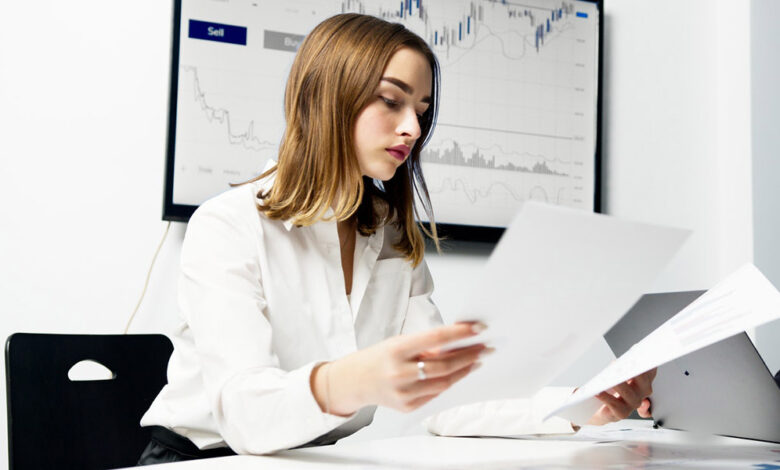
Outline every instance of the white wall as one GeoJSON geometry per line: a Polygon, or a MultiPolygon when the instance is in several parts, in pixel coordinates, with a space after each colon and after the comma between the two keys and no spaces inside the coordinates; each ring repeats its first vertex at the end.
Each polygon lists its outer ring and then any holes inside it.
{"type": "MultiPolygon", "coordinates": [[[[12,331],[121,333],[141,290],[148,265],[164,227],[161,217],[171,12],[170,2],[154,0],[121,3],[103,0],[51,1],[33,2],[0,0],[0,183],[0,337],[3,341],[12,331]]],[[[168,329],[173,317],[177,243],[170,243],[160,257],[148,298],[133,332],[168,329]]],[[[5,413],[0,413],[0,469],[7,464],[5,413]]],[[[180,238],[181,227],[177,227],[170,242],[180,238]]]]}
{"type": "MultiPolygon", "coordinates": [[[[120,333],[141,289],[148,265],[165,226],[160,220],[164,161],[170,26],[169,2],[146,0],[125,4],[97,0],[23,2],[0,0],[0,18],[7,19],[0,30],[0,331],[2,338],[15,331],[120,333]]],[[[609,213],[638,220],[690,227],[696,232],[656,286],[656,290],[704,288],[752,255],[750,161],[749,71],[745,70],[749,49],[749,5],[702,0],[645,2],[614,0],[607,1],[605,92],[605,206],[609,213]]],[[[175,321],[175,275],[184,225],[175,223],[155,267],[148,295],[130,332],[169,331],[175,321]]],[[[491,247],[476,243],[456,243],[442,256],[431,254],[429,263],[438,283],[436,298],[446,316],[457,308],[461,287],[486,259],[491,247]]],[[[599,343],[559,381],[580,382],[610,360],[609,351],[599,343]]],[[[363,436],[384,433],[381,423],[363,436]]],[[[6,462],[6,445],[0,444],[0,462],[6,462]]],[[[777,141],[763,144],[777,151],[777,141]]]]}
{"type": "MultiPolygon", "coordinates": [[[[752,46],[752,72],[753,172],[755,263],[776,286],[780,286],[780,185],[777,180],[780,173],[780,134],[777,127],[780,122],[780,93],[777,86],[780,81],[780,62],[778,58],[780,40],[775,19],[780,17],[780,3],[775,0],[753,0],[751,32],[752,46]]],[[[757,342],[771,371],[780,370],[780,320],[759,328],[756,332],[757,342]]]]}
{"type": "Polygon", "coordinates": [[[706,288],[728,272],[751,258],[750,208],[749,73],[745,63],[732,57],[747,54],[748,4],[732,4],[721,10],[719,1],[687,1],[660,0],[651,2],[611,2],[607,4],[607,45],[605,90],[606,173],[607,213],[640,220],[690,228],[695,232],[657,285],[658,290],[706,288]],[[728,30],[722,29],[721,22],[726,14],[733,20],[728,30]]]}

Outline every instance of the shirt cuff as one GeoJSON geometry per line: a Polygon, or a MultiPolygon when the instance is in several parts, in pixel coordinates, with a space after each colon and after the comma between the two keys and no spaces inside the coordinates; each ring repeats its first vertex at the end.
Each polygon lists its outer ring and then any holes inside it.
{"type": "Polygon", "coordinates": [[[288,377],[291,383],[291,393],[300,394],[300,396],[293,399],[293,402],[301,403],[304,409],[304,415],[308,417],[303,424],[308,428],[322,430],[317,437],[330,431],[341,425],[351,419],[355,414],[344,417],[327,413],[322,411],[313,394],[310,381],[313,368],[323,361],[316,361],[289,372],[288,377]]]}
{"type": "MultiPolygon", "coordinates": [[[[278,369],[272,371],[283,377],[284,386],[273,391],[274,398],[262,406],[269,407],[265,410],[261,407],[256,411],[265,412],[263,417],[253,416],[251,411],[234,404],[233,408],[241,409],[244,414],[250,415],[246,421],[223,427],[220,431],[226,443],[238,454],[250,454],[263,455],[297,447],[312,441],[347,422],[351,418],[332,415],[322,411],[316,401],[311,390],[310,381],[311,371],[318,362],[313,362],[291,371],[285,372],[278,369]]],[[[253,377],[262,381],[262,374],[253,377]]]]}
{"type": "Polygon", "coordinates": [[[488,401],[451,408],[426,419],[424,425],[430,433],[443,436],[514,436],[548,434],[569,434],[574,432],[569,421],[558,417],[552,417],[545,421],[542,420],[549,410],[563,402],[573,391],[573,387],[546,387],[530,398],[488,401]]]}

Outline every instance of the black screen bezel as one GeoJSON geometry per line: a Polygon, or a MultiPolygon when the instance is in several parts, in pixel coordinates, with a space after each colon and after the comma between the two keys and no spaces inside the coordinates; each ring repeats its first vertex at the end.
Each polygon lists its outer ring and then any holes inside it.
{"type": "MultiPolygon", "coordinates": [[[[178,88],[179,54],[181,21],[181,0],[173,0],[173,32],[169,90],[165,177],[163,210],[162,219],[168,221],[187,222],[198,206],[173,203],[173,196],[176,123],[178,88]]],[[[604,21],[603,20],[603,0],[579,0],[596,4],[599,17],[598,44],[596,126],[594,165],[594,212],[600,213],[602,206],[601,200],[602,194],[601,186],[602,176],[602,102],[604,21]]],[[[439,234],[453,240],[497,242],[506,228],[444,223],[436,223],[439,234]]]]}

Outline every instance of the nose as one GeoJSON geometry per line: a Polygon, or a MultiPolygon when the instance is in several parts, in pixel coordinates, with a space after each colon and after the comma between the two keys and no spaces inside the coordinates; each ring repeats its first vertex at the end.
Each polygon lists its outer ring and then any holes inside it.
{"type": "Polygon", "coordinates": [[[418,117],[415,110],[412,108],[406,108],[403,113],[401,113],[400,121],[397,128],[397,133],[404,137],[408,137],[416,141],[421,135],[421,129],[418,117]]]}

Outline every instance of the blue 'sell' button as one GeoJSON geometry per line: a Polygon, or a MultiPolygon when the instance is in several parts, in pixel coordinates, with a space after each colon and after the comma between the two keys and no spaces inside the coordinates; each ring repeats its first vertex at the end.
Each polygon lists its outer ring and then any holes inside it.
{"type": "Polygon", "coordinates": [[[215,41],[242,45],[246,45],[247,31],[247,27],[229,25],[211,22],[207,22],[189,19],[189,37],[191,38],[215,41]]]}

